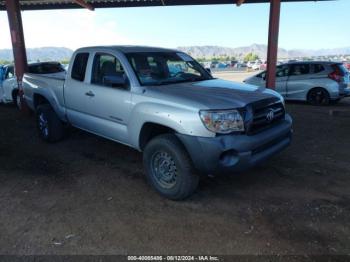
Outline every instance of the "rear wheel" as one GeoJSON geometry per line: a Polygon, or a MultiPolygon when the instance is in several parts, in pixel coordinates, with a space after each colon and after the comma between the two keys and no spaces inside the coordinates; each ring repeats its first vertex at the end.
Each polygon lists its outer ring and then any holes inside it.
{"type": "Polygon", "coordinates": [[[329,105],[330,103],[330,96],[327,90],[326,90],[322,88],[315,88],[311,90],[310,91],[307,98],[308,102],[313,105],[329,105]]]}
{"type": "Polygon", "coordinates": [[[171,134],[165,134],[154,138],[146,145],[143,156],[143,161],[146,171],[146,175],[149,182],[156,191],[165,197],[174,200],[181,200],[186,198],[193,194],[198,185],[199,177],[195,172],[187,152],[175,135],[171,134]]]}
{"type": "Polygon", "coordinates": [[[37,128],[39,132],[39,135],[44,141],[49,142],[56,142],[62,139],[64,135],[64,125],[50,105],[46,104],[42,104],[44,105],[39,105],[36,111],[36,116],[37,128]]]}

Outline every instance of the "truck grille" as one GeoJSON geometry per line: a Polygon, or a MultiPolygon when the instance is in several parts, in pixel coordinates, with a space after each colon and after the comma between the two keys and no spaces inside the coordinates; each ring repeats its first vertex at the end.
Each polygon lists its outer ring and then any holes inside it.
{"type": "Polygon", "coordinates": [[[252,108],[252,118],[248,126],[247,131],[248,134],[251,135],[255,134],[264,130],[276,124],[283,119],[284,119],[285,115],[285,111],[284,106],[281,102],[273,102],[275,103],[270,103],[263,105],[253,105],[252,108]]]}

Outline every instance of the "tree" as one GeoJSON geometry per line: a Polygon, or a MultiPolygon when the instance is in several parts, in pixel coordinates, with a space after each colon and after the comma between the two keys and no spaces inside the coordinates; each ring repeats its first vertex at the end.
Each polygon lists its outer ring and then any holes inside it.
{"type": "Polygon", "coordinates": [[[233,56],[231,56],[229,60],[233,61],[237,61],[237,58],[233,56]]]}
{"type": "Polygon", "coordinates": [[[248,53],[244,58],[244,62],[251,62],[255,61],[259,59],[259,56],[255,54],[252,53],[248,53]]]}
{"type": "Polygon", "coordinates": [[[0,65],[12,64],[13,62],[12,61],[0,59],[0,65]]]}
{"type": "Polygon", "coordinates": [[[63,59],[59,62],[62,64],[69,64],[70,63],[70,59],[63,59]]]}

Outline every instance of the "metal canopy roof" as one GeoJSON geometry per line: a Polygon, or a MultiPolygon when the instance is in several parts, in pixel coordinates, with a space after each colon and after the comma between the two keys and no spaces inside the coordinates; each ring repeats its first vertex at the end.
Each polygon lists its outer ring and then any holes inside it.
{"type": "MultiPolygon", "coordinates": [[[[107,8],[136,7],[159,6],[166,6],[189,5],[203,5],[226,4],[234,4],[240,0],[88,0],[84,1],[91,5],[95,8],[107,8]]],[[[34,10],[57,9],[66,9],[83,8],[72,0],[20,0],[21,10],[34,10]]],[[[328,0],[280,0],[283,2],[308,2],[324,1],[328,0]]],[[[245,0],[244,3],[266,3],[270,2],[270,0],[245,0]]],[[[4,0],[0,0],[0,10],[6,10],[4,0]]]]}

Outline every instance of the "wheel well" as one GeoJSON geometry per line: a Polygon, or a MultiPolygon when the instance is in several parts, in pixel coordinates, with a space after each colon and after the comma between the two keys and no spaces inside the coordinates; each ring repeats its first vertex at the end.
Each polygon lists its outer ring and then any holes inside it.
{"type": "Polygon", "coordinates": [[[150,140],[159,135],[169,133],[175,133],[175,130],[165,126],[153,123],[145,123],[141,129],[140,135],[139,138],[139,146],[142,151],[144,148],[150,140]]]}
{"type": "Polygon", "coordinates": [[[314,90],[317,89],[321,89],[328,93],[329,96],[329,94],[328,90],[322,87],[315,87],[311,89],[310,89],[307,94],[307,97],[306,97],[308,101],[310,93],[314,90]]]}
{"type": "Polygon", "coordinates": [[[42,104],[49,104],[49,102],[44,96],[37,94],[35,94],[34,97],[34,108],[38,108],[36,107],[42,104]]]}

